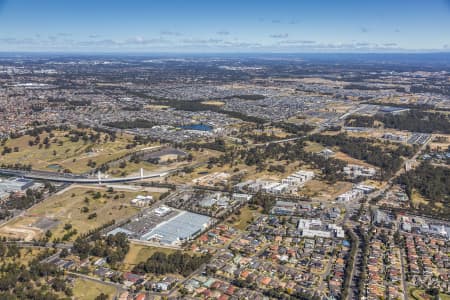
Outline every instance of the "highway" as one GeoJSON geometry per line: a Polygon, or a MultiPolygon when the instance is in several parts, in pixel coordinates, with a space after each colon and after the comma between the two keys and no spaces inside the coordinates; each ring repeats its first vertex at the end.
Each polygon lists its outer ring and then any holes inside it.
{"type": "Polygon", "coordinates": [[[70,183],[93,184],[100,184],[111,183],[126,182],[137,181],[145,179],[155,178],[162,177],[169,175],[178,170],[179,169],[168,170],[168,171],[145,174],[142,176],[117,177],[113,178],[105,178],[91,177],[69,174],[57,173],[53,172],[35,171],[30,171],[7,169],[0,169],[0,174],[10,176],[20,177],[29,179],[60,182],[70,183]]]}

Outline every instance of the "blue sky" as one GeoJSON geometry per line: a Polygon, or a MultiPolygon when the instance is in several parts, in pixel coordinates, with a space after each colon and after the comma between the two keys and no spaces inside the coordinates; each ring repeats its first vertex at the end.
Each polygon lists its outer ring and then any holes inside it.
{"type": "Polygon", "coordinates": [[[166,0],[162,1],[144,0],[0,0],[0,51],[137,52],[392,52],[441,51],[450,52],[450,0],[270,0],[208,0],[166,0]]]}

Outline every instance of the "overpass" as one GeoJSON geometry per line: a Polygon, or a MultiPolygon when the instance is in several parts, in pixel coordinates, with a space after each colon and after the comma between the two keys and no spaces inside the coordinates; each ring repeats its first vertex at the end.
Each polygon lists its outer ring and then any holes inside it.
{"type": "Polygon", "coordinates": [[[120,177],[110,178],[102,178],[99,172],[98,177],[91,177],[80,175],[76,175],[68,173],[61,173],[42,171],[31,171],[8,169],[0,169],[0,174],[2,175],[20,177],[29,179],[59,182],[69,183],[92,184],[115,183],[124,182],[128,182],[137,181],[145,179],[157,178],[162,177],[169,175],[178,170],[179,169],[168,170],[168,171],[145,174],[142,169],[139,176],[120,177]]]}

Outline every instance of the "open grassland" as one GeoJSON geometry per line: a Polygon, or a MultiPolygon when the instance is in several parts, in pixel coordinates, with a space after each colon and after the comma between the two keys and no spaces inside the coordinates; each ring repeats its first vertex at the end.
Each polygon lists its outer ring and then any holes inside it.
{"type": "Polygon", "coordinates": [[[333,201],[337,196],[351,189],[353,183],[345,182],[337,182],[333,184],[326,183],[322,181],[316,180],[310,180],[302,187],[298,193],[300,195],[313,198],[312,199],[333,201]]]}
{"type": "Polygon", "coordinates": [[[74,229],[78,232],[71,237],[72,241],[79,234],[87,232],[113,220],[117,221],[131,216],[138,212],[138,209],[130,205],[130,200],[139,194],[145,195],[147,192],[127,191],[118,191],[108,192],[106,188],[98,187],[74,187],[57,194],[41,202],[30,209],[23,215],[16,219],[1,226],[0,231],[0,236],[14,237],[29,240],[36,238],[49,228],[53,233],[53,238],[61,238],[70,230],[64,229],[66,224],[71,224],[71,230],[74,229]],[[40,228],[35,224],[42,223],[42,220],[50,220],[54,222],[54,225],[47,229],[40,228]]]}
{"type": "MultiPolygon", "coordinates": [[[[412,299],[419,300],[425,300],[434,299],[434,297],[430,295],[427,294],[424,290],[416,288],[412,288],[409,290],[409,294],[412,299]]],[[[439,295],[439,299],[444,300],[450,300],[450,295],[441,293],[439,295]]]]}
{"type": "Polygon", "coordinates": [[[88,166],[89,161],[95,162],[97,166],[116,159],[146,146],[144,144],[128,150],[126,145],[130,145],[133,141],[133,136],[126,134],[118,135],[114,141],[111,141],[106,133],[100,133],[90,130],[79,129],[78,132],[85,132],[91,134],[100,134],[98,141],[84,140],[80,137],[77,141],[68,131],[55,130],[50,133],[45,132],[39,135],[39,143],[32,145],[29,144],[37,138],[27,135],[13,139],[8,139],[4,146],[14,150],[10,153],[0,156],[0,164],[13,164],[20,163],[26,165],[32,164],[32,169],[50,171],[67,170],[73,173],[83,173],[92,170],[92,166],[88,166]],[[48,140],[48,145],[43,144],[45,140],[48,140]]]}
{"type": "Polygon", "coordinates": [[[204,101],[200,103],[207,105],[221,106],[225,105],[225,102],[219,101],[210,100],[208,101],[204,101]]]}
{"type": "Polygon", "coordinates": [[[178,250],[173,249],[168,248],[148,246],[135,243],[132,242],[130,245],[130,249],[124,259],[122,267],[124,271],[131,271],[135,265],[141,262],[144,262],[156,252],[162,252],[168,255],[178,250]]]}
{"type": "Polygon", "coordinates": [[[446,151],[450,146],[450,135],[448,134],[434,134],[433,133],[431,142],[429,144],[431,150],[438,151],[446,151]]]}
{"type": "Polygon", "coordinates": [[[115,177],[124,176],[136,176],[140,174],[141,167],[144,171],[144,174],[155,172],[162,172],[173,169],[182,168],[190,165],[196,162],[180,161],[176,161],[164,163],[156,164],[145,161],[134,162],[128,161],[125,165],[110,167],[107,173],[115,177]]]}
{"type": "Polygon", "coordinates": [[[253,209],[248,206],[245,206],[241,208],[239,213],[231,215],[227,220],[228,223],[235,228],[239,230],[245,230],[251,223],[254,218],[261,214],[262,210],[261,208],[255,209],[253,209]]]}
{"type": "Polygon", "coordinates": [[[108,295],[108,299],[114,299],[115,295],[117,291],[113,286],[111,286],[97,282],[91,281],[84,279],[76,279],[74,285],[73,289],[74,299],[79,300],[91,300],[95,298],[102,293],[108,295]]]}
{"type": "Polygon", "coordinates": [[[325,147],[318,143],[314,142],[309,142],[308,140],[306,147],[305,146],[305,151],[315,153],[322,151],[325,147]]]}
{"type": "Polygon", "coordinates": [[[338,159],[344,161],[349,164],[354,164],[369,167],[374,168],[374,166],[367,163],[361,160],[357,159],[354,158],[342,152],[338,151],[338,149],[336,148],[331,149],[334,151],[335,151],[335,156],[334,154],[333,158],[338,159]]]}
{"type": "Polygon", "coordinates": [[[6,264],[11,263],[15,263],[22,264],[26,266],[28,266],[30,262],[34,260],[37,256],[45,252],[45,248],[20,248],[19,251],[20,253],[20,257],[6,257],[2,258],[2,262],[6,264]]]}
{"type": "Polygon", "coordinates": [[[419,206],[424,205],[429,205],[429,201],[424,198],[420,193],[415,190],[412,191],[411,200],[412,204],[414,208],[419,208],[419,206]]]}

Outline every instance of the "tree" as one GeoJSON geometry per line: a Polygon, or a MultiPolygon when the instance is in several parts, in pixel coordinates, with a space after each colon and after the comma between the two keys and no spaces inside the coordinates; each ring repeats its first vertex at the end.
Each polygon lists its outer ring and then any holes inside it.
{"type": "Polygon", "coordinates": [[[108,300],[108,295],[107,295],[103,293],[99,294],[95,299],[96,300],[108,300]]]}

